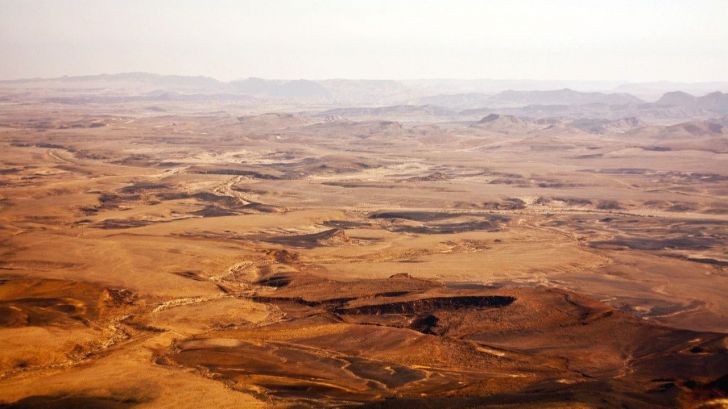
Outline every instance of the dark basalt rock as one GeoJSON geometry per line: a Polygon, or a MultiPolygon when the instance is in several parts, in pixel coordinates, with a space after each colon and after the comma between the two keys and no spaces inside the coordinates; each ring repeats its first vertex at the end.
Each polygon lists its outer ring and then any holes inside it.
{"type": "Polygon", "coordinates": [[[393,211],[391,212],[382,212],[369,215],[369,218],[374,219],[400,219],[416,221],[433,221],[462,216],[463,215],[458,213],[438,212],[414,211],[393,211]]]}
{"type": "Polygon", "coordinates": [[[433,334],[433,328],[437,326],[439,320],[436,316],[430,314],[423,316],[419,317],[412,322],[410,326],[411,329],[421,332],[425,334],[433,334]]]}
{"type": "Polygon", "coordinates": [[[292,280],[289,276],[282,274],[277,274],[257,281],[256,284],[266,286],[279,288],[289,285],[292,280]]]}
{"type": "Polygon", "coordinates": [[[99,397],[85,396],[29,396],[13,403],[6,404],[0,403],[0,409],[77,409],[81,408],[86,409],[124,409],[132,407],[144,402],[142,400],[131,398],[99,397]]]}
{"type": "Polygon", "coordinates": [[[501,229],[501,227],[498,222],[485,220],[484,221],[455,223],[449,223],[426,226],[392,226],[387,229],[394,232],[421,234],[452,234],[473,231],[497,231],[501,229]]]}
{"type": "Polygon", "coordinates": [[[347,308],[338,308],[333,311],[337,314],[345,315],[349,314],[366,315],[394,314],[423,314],[438,310],[445,310],[445,311],[469,308],[490,308],[503,307],[509,305],[515,301],[515,297],[507,296],[456,296],[454,297],[443,297],[429,298],[407,301],[347,308]]]}

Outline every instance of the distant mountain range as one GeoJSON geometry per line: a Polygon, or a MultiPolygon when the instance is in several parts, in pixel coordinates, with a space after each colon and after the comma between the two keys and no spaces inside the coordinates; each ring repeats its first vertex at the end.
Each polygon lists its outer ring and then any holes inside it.
{"type": "Polygon", "coordinates": [[[531,105],[583,105],[590,104],[623,105],[644,103],[644,101],[632,95],[621,93],[581,92],[566,88],[557,90],[547,90],[525,91],[506,90],[493,95],[475,93],[459,94],[450,94],[429,96],[418,99],[417,102],[421,104],[437,105],[450,108],[458,108],[463,109],[477,107],[499,108],[520,107],[531,105]]]}
{"type": "Polygon", "coordinates": [[[724,113],[728,112],[728,94],[723,93],[718,91],[710,93],[700,97],[697,97],[687,93],[679,91],[665,93],[654,105],[660,106],[685,107],[710,111],[717,113],[724,113]]]}
{"type": "Polygon", "coordinates": [[[354,80],[342,79],[320,80],[276,80],[252,78],[226,82],[203,76],[162,75],[139,72],[55,78],[0,81],[0,96],[3,100],[34,97],[52,102],[67,103],[154,101],[234,101],[238,103],[261,104],[271,103],[323,107],[331,115],[356,116],[419,115],[478,118],[494,113],[538,118],[559,117],[613,119],[627,117],[654,118],[716,117],[728,115],[728,93],[728,83],[699,83],[695,84],[661,83],[627,84],[596,82],[571,82],[581,90],[567,87],[541,89],[550,85],[569,85],[568,81],[438,80],[354,80]],[[652,92],[671,86],[682,87],[669,89],[653,102],[624,91],[629,90],[648,90],[652,92]],[[711,91],[699,96],[686,91],[705,88],[711,91]],[[535,89],[521,89],[530,85],[535,89]]]}

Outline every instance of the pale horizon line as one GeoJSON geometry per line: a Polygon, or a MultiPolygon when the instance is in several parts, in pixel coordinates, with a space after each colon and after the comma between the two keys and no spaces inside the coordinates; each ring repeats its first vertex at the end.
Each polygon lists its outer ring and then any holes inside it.
{"type": "Polygon", "coordinates": [[[46,81],[81,78],[87,77],[116,76],[136,74],[151,75],[163,77],[204,78],[226,83],[251,79],[257,79],[273,81],[328,81],[337,80],[360,81],[400,81],[404,82],[419,81],[491,81],[514,82],[555,82],[588,83],[633,84],[651,84],[674,83],[697,85],[695,84],[728,83],[728,79],[720,80],[702,80],[698,81],[675,79],[643,80],[582,79],[567,79],[512,78],[482,77],[433,77],[411,78],[387,78],[345,77],[323,77],[319,78],[305,77],[288,77],[290,78],[261,76],[255,75],[243,76],[227,80],[210,75],[202,74],[168,73],[164,73],[149,71],[119,71],[117,72],[107,72],[80,74],[66,74],[51,76],[17,77],[7,78],[0,78],[0,82],[46,81]]]}

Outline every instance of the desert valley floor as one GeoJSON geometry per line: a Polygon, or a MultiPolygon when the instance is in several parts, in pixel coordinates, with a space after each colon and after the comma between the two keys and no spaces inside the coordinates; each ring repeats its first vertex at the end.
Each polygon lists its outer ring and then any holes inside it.
{"type": "Polygon", "coordinates": [[[728,128],[702,119],[662,124],[627,120],[603,121],[591,127],[569,121],[531,120],[499,113],[468,121],[396,120],[399,114],[294,112],[287,110],[239,114],[86,104],[26,105],[6,102],[0,111],[0,408],[357,408],[627,408],[722,407],[728,400],[728,128]]]}

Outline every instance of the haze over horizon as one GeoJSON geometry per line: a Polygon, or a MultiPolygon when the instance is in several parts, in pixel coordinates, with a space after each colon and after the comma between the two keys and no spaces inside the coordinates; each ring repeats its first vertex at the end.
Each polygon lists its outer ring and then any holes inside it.
{"type": "Polygon", "coordinates": [[[728,409],[728,46],[728,0],[488,0],[304,0],[0,0],[0,249],[0,409],[419,409],[423,408],[728,409]]]}
{"type": "Polygon", "coordinates": [[[728,52],[722,44],[728,39],[728,27],[724,23],[728,9],[722,1],[620,1],[601,4],[562,0],[546,3],[527,0],[484,4],[464,0],[445,3],[431,2],[382,1],[343,3],[325,0],[304,3],[292,1],[248,2],[216,1],[211,7],[190,1],[123,2],[99,1],[56,2],[45,0],[17,1],[1,0],[0,49],[6,63],[0,67],[0,79],[67,76],[140,71],[184,75],[202,75],[224,80],[252,77],[287,79],[364,78],[369,79],[482,78],[629,82],[654,81],[705,82],[728,80],[728,52]]]}

